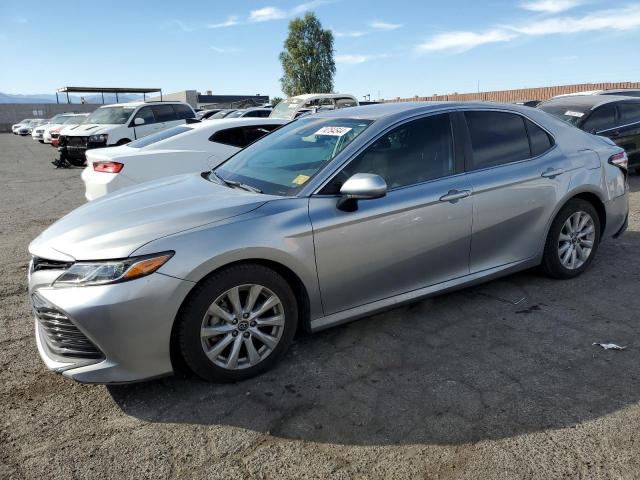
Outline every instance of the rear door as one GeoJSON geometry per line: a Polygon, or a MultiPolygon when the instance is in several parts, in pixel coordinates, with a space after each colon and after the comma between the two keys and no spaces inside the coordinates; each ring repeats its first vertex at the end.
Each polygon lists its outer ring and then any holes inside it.
{"type": "Polygon", "coordinates": [[[162,130],[169,128],[178,124],[184,123],[184,121],[178,119],[177,115],[171,104],[159,104],[153,105],[151,107],[155,116],[158,126],[157,131],[162,130]]]}
{"type": "Polygon", "coordinates": [[[640,166],[640,102],[636,101],[632,102],[620,102],[617,106],[618,113],[617,122],[618,124],[611,134],[617,144],[626,151],[629,158],[630,165],[636,166],[640,166]]]}
{"type": "Polygon", "coordinates": [[[494,110],[473,110],[464,112],[468,133],[468,146],[465,165],[473,193],[473,228],[469,271],[473,273],[526,260],[535,256],[544,240],[547,225],[559,199],[567,189],[571,175],[560,149],[554,146],[552,137],[539,126],[519,114],[494,110]]]}

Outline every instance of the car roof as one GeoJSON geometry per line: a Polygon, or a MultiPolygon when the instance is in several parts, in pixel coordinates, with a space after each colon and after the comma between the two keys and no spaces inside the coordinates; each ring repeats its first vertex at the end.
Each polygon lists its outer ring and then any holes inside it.
{"type": "Polygon", "coordinates": [[[198,123],[192,123],[187,126],[191,127],[194,130],[206,129],[209,130],[213,129],[217,130],[225,128],[232,128],[238,126],[249,125],[247,126],[256,125],[264,125],[283,124],[288,123],[288,120],[275,119],[267,117],[263,118],[257,117],[240,117],[238,118],[226,118],[218,119],[214,122],[210,121],[206,121],[198,123]]]}
{"type": "Polygon", "coordinates": [[[125,102],[106,105],[103,105],[97,108],[116,107],[135,107],[147,105],[168,104],[177,104],[188,105],[184,102],[178,101],[133,101],[131,102],[125,102]]]}
{"type": "Polygon", "coordinates": [[[631,102],[640,100],[638,98],[619,95],[580,95],[576,96],[570,96],[555,98],[549,100],[542,103],[540,106],[552,105],[571,106],[576,107],[576,106],[589,108],[592,109],[605,104],[622,101],[631,102]]]}
{"type": "Polygon", "coordinates": [[[309,94],[304,94],[291,97],[288,98],[298,98],[306,100],[314,98],[339,98],[343,97],[356,98],[355,96],[350,94],[332,93],[313,93],[309,94]]]}

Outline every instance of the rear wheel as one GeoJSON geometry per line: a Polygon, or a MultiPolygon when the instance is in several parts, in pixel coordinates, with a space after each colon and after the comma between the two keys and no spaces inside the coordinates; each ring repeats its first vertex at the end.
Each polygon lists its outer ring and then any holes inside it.
{"type": "Polygon", "coordinates": [[[67,156],[65,159],[68,163],[74,166],[81,167],[79,166],[83,166],[86,164],[86,160],[82,158],[71,158],[67,156]]]}
{"type": "Polygon", "coordinates": [[[550,229],[545,246],[542,265],[547,274],[554,278],[565,279],[576,277],[589,267],[597,250],[600,239],[600,220],[597,212],[591,203],[581,199],[572,199],[562,208],[554,220],[550,229]]]}
{"type": "Polygon", "coordinates": [[[261,265],[250,264],[234,266],[224,269],[210,277],[200,285],[187,301],[179,317],[178,332],[179,348],[186,363],[197,375],[205,380],[223,382],[236,381],[252,377],[271,367],[290,345],[296,330],[298,313],[295,295],[286,281],[274,271],[261,265]]]}

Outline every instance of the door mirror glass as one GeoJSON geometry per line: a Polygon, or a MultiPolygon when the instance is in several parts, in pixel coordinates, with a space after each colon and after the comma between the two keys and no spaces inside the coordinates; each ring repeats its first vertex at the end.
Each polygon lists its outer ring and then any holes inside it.
{"type": "Polygon", "coordinates": [[[138,117],[134,119],[134,124],[137,126],[145,124],[145,122],[144,118],[138,117]]]}
{"type": "Polygon", "coordinates": [[[386,196],[387,185],[384,179],[380,176],[376,174],[366,173],[356,173],[349,178],[341,187],[340,192],[342,196],[338,203],[337,207],[342,210],[351,211],[357,209],[357,200],[363,200],[380,198],[386,196]]]}

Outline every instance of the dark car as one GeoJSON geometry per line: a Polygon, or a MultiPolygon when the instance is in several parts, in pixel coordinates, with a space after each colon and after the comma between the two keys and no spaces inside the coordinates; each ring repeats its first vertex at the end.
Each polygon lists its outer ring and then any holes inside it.
{"type": "Polygon", "coordinates": [[[531,107],[535,107],[542,101],[538,100],[528,100],[526,101],[520,101],[512,102],[513,104],[526,106],[531,107]]]}
{"type": "Polygon", "coordinates": [[[207,119],[214,115],[222,110],[223,109],[207,109],[209,110],[204,110],[197,112],[196,117],[197,119],[202,120],[207,119]]]}
{"type": "Polygon", "coordinates": [[[537,108],[547,112],[585,131],[609,138],[626,151],[629,161],[629,167],[640,173],[640,98],[626,96],[604,95],[585,95],[583,96],[570,96],[557,98],[541,103],[537,108]]]}
{"type": "Polygon", "coordinates": [[[597,95],[614,95],[623,96],[640,97],[640,89],[611,89],[607,90],[603,90],[597,93],[597,95]]]}

